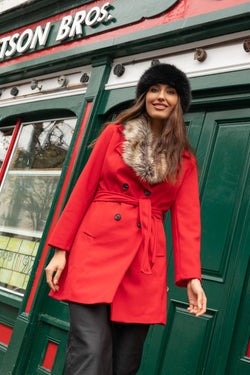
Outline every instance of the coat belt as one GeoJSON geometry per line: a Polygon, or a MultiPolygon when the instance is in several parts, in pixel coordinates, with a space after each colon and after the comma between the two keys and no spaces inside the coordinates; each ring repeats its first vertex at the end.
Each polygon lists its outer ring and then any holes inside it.
{"type": "Polygon", "coordinates": [[[160,219],[164,220],[165,216],[164,212],[162,210],[155,208],[151,206],[151,200],[146,198],[138,199],[132,196],[129,196],[125,194],[114,192],[100,190],[97,191],[93,201],[106,202],[116,202],[128,204],[138,206],[139,210],[139,218],[141,226],[142,235],[143,243],[143,250],[141,264],[141,272],[148,274],[152,274],[152,268],[155,262],[156,252],[157,245],[156,244],[157,237],[155,221],[152,220],[152,217],[156,217],[160,219]],[[151,235],[152,229],[154,234],[152,239],[151,235]]]}

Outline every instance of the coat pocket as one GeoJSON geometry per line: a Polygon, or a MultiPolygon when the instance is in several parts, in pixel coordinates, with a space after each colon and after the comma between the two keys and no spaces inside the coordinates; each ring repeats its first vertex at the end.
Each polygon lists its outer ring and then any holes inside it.
{"type": "Polygon", "coordinates": [[[92,234],[88,232],[83,230],[81,233],[82,236],[87,237],[85,238],[92,240],[90,239],[95,239],[95,236],[92,234]]]}

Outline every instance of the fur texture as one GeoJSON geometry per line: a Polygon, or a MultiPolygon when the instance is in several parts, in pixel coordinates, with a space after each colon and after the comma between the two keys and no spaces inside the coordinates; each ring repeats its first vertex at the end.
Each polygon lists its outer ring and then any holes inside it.
{"type": "Polygon", "coordinates": [[[136,174],[142,181],[146,181],[151,185],[163,182],[167,178],[166,174],[167,170],[166,158],[165,151],[156,156],[156,151],[160,144],[160,138],[153,142],[153,137],[150,125],[145,116],[140,117],[129,121],[124,124],[123,135],[125,139],[123,146],[123,159],[126,165],[130,166],[134,170],[136,174]]]}
{"type": "Polygon", "coordinates": [[[150,87],[158,83],[162,84],[166,84],[173,88],[175,88],[179,96],[183,112],[184,114],[188,111],[191,101],[191,91],[189,81],[185,73],[173,65],[169,64],[157,64],[147,69],[141,77],[138,83],[136,91],[136,96],[138,100],[139,96],[145,92],[147,92],[150,87]]]}

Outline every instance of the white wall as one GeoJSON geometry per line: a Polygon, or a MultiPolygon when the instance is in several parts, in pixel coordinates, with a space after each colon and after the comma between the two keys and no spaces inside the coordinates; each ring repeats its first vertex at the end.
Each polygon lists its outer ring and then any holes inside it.
{"type": "Polygon", "coordinates": [[[12,8],[16,8],[27,3],[31,3],[35,1],[40,1],[38,0],[0,0],[0,14],[12,9],[12,8]]]}
{"type": "Polygon", "coordinates": [[[125,68],[125,72],[121,77],[117,77],[112,70],[108,81],[106,85],[106,90],[116,89],[116,88],[136,86],[138,79],[146,69],[150,67],[151,59],[158,59],[163,63],[173,64],[186,73],[189,78],[194,77],[242,70],[245,69],[250,69],[250,53],[243,50],[243,41],[249,36],[249,31],[245,31],[237,33],[200,41],[159,50],[156,50],[141,54],[119,58],[113,61],[113,67],[117,64],[124,64],[125,68]],[[205,49],[207,56],[206,61],[200,62],[194,59],[194,53],[197,47],[205,49]]]}

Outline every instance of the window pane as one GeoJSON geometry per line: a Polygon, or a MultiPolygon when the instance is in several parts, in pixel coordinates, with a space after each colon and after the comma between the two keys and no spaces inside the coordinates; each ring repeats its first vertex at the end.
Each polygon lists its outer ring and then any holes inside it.
{"type": "Polygon", "coordinates": [[[12,125],[11,127],[7,127],[3,128],[0,129],[0,170],[5,158],[12,136],[14,129],[14,128],[12,125]]]}
{"type": "Polygon", "coordinates": [[[8,232],[12,233],[18,231],[22,233],[34,232],[34,235],[38,231],[42,234],[48,215],[50,207],[57,185],[59,175],[54,176],[38,175],[34,174],[28,175],[13,175],[9,173],[6,178],[5,183],[0,196],[0,230],[8,229],[8,232]]]}
{"type": "Polygon", "coordinates": [[[39,240],[33,239],[33,240],[16,236],[6,235],[0,235],[0,280],[1,280],[0,284],[2,289],[7,289],[16,293],[22,294],[26,288],[35,258],[39,244],[39,240]]]}
{"type": "Polygon", "coordinates": [[[17,149],[11,165],[11,170],[16,169],[61,169],[62,166],[65,159],[74,129],[75,123],[71,118],[66,120],[58,120],[24,125],[19,139],[17,149]]]}
{"type": "Polygon", "coordinates": [[[27,285],[39,244],[46,222],[65,158],[67,153],[74,130],[76,119],[68,119],[48,121],[25,124],[21,127],[15,147],[10,160],[10,165],[2,183],[0,193],[0,288],[23,294],[27,285]]]}

